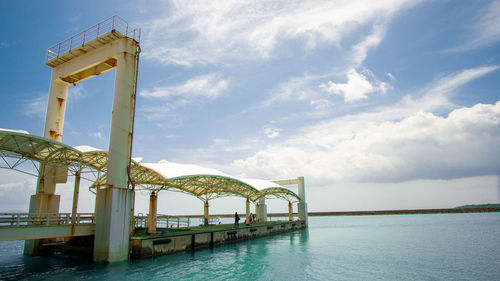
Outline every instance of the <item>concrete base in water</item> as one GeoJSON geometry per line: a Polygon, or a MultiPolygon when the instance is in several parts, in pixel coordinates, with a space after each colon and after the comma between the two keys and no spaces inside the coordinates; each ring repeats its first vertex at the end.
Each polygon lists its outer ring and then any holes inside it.
{"type": "Polygon", "coordinates": [[[132,249],[131,258],[147,258],[155,256],[159,256],[187,250],[194,250],[200,248],[212,247],[218,245],[228,243],[281,233],[306,228],[306,223],[302,221],[285,221],[279,222],[272,222],[258,223],[247,226],[241,225],[235,228],[231,225],[219,226],[214,226],[213,230],[208,227],[204,228],[168,233],[162,233],[155,235],[135,236],[131,238],[131,244],[132,249]]]}

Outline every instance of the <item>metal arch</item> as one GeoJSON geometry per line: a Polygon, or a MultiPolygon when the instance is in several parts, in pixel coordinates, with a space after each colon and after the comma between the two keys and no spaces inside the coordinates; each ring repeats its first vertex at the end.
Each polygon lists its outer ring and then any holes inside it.
{"type": "MultiPolygon", "coordinates": [[[[7,164],[7,168],[13,169],[30,160],[36,169],[39,169],[34,161],[44,164],[48,164],[56,166],[67,166],[68,170],[74,172],[88,169],[87,173],[103,173],[102,176],[98,176],[91,188],[104,185],[106,180],[106,168],[108,160],[108,152],[102,150],[83,152],[62,143],[34,135],[0,129],[0,157],[7,164]],[[13,164],[9,163],[6,158],[16,159],[13,164]]],[[[292,202],[301,200],[294,192],[284,188],[269,188],[259,191],[251,185],[234,178],[216,175],[193,175],[171,178],[167,179],[159,173],[132,160],[132,165],[130,171],[131,177],[135,184],[152,191],[168,190],[169,189],[193,195],[203,200],[209,200],[225,196],[241,196],[255,202],[262,197],[283,199],[292,202]]]]}
{"type": "Polygon", "coordinates": [[[82,162],[83,164],[92,168],[96,170],[103,171],[107,168],[108,158],[108,151],[98,150],[96,151],[82,152],[82,162]]]}
{"type": "MultiPolygon", "coordinates": [[[[141,190],[146,190],[158,192],[162,190],[168,190],[191,195],[196,197],[203,201],[229,196],[239,196],[250,200],[254,202],[261,198],[275,198],[295,203],[301,200],[299,196],[292,191],[285,188],[277,188],[279,187],[267,188],[259,191],[252,186],[236,179],[217,175],[189,175],[166,179],[159,173],[138,163],[133,163],[131,170],[131,177],[135,184],[141,187],[141,190]]],[[[106,179],[106,173],[98,178],[91,188],[105,185],[106,179]]]]}
{"type": "MultiPolygon", "coordinates": [[[[129,172],[131,180],[133,181],[135,185],[140,186],[144,189],[155,191],[161,190],[165,185],[166,179],[160,174],[153,170],[141,165],[132,159],[132,164],[129,172]]],[[[104,173],[98,177],[94,183],[88,189],[94,189],[98,187],[106,185],[107,175],[108,174],[104,173]]]]}
{"type": "Polygon", "coordinates": [[[69,165],[73,162],[78,161],[80,152],[75,149],[59,142],[29,134],[0,130],[0,150],[10,152],[26,158],[43,162],[64,162],[65,165],[69,165]]]}
{"type": "MultiPolygon", "coordinates": [[[[59,167],[66,167],[70,173],[74,175],[78,172],[91,173],[99,172],[99,165],[95,165],[101,161],[96,160],[94,162],[83,158],[89,155],[63,143],[27,133],[0,129],[0,168],[12,169],[33,176],[38,176],[41,165],[47,165],[59,167]],[[20,169],[23,164],[31,162],[33,166],[27,171],[20,169]],[[30,170],[34,167],[37,172],[37,175],[30,170]]],[[[82,177],[82,178],[93,182],[93,180],[82,177]]],[[[105,157],[100,158],[105,158],[107,163],[107,152],[105,157]]]]}
{"type": "Polygon", "coordinates": [[[17,168],[24,163],[30,161],[38,172],[41,164],[49,164],[53,166],[57,166],[68,167],[69,170],[73,171],[72,166],[79,166],[80,154],[76,149],[62,143],[45,138],[25,133],[0,129],[0,156],[7,167],[0,167],[16,170],[31,175],[35,175],[31,173],[17,168]],[[9,163],[9,159],[16,159],[13,163],[9,163]],[[35,164],[35,160],[39,165],[35,164]]]}
{"type": "Polygon", "coordinates": [[[208,175],[205,174],[201,175],[192,175],[169,178],[165,184],[167,188],[174,188],[181,189],[198,197],[214,193],[210,198],[213,199],[225,196],[239,196],[250,199],[256,195],[259,191],[252,186],[233,178],[216,175],[208,175]]]}
{"type": "Polygon", "coordinates": [[[300,197],[295,193],[292,191],[285,188],[272,187],[270,188],[262,189],[253,199],[254,202],[259,199],[262,198],[275,198],[285,200],[293,203],[298,202],[300,201],[300,197]]]}

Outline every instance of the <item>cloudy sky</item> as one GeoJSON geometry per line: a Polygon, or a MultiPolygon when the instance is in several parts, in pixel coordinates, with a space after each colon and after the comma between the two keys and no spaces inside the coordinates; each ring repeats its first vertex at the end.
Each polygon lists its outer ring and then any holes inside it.
{"type": "MultiPolygon", "coordinates": [[[[500,1],[331,1],[189,1],[144,1],[75,1],[74,7],[66,1],[55,1],[48,5],[42,1],[2,1],[0,5],[0,57],[4,67],[0,71],[0,128],[21,129],[42,136],[51,70],[44,63],[47,48],[115,14],[127,20],[131,26],[141,28],[141,56],[133,154],[147,162],[168,161],[199,164],[237,176],[271,179],[305,177],[309,211],[324,211],[454,207],[466,204],[494,203],[500,201],[500,1]]],[[[114,71],[69,88],[63,141],[71,146],[86,145],[108,149],[114,71]]],[[[0,174],[0,207],[2,211],[27,209],[29,195],[35,191],[35,178],[1,169],[0,174]]],[[[178,193],[164,192],[159,195],[159,213],[202,213],[202,202],[178,193]]],[[[244,210],[243,200],[231,198],[212,201],[212,212],[230,212],[236,208],[244,210]]],[[[61,211],[71,209],[71,177],[69,183],[57,188],[62,197],[61,211]]],[[[81,211],[92,211],[92,194],[84,192],[80,201],[81,211]]],[[[147,194],[139,194],[137,210],[147,212],[147,194]]],[[[270,211],[286,211],[286,202],[273,202],[270,211]]]]}

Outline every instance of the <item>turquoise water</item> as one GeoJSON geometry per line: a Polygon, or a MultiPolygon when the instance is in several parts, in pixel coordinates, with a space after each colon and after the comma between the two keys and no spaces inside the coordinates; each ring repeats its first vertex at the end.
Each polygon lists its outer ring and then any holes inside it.
{"type": "Polygon", "coordinates": [[[94,264],[86,259],[61,255],[50,257],[23,257],[22,252],[23,243],[19,241],[0,243],[0,279],[51,280],[265,280],[500,280],[500,213],[483,214],[446,214],[375,216],[310,217],[309,229],[191,252],[185,252],[167,256],[108,265],[94,264]]]}

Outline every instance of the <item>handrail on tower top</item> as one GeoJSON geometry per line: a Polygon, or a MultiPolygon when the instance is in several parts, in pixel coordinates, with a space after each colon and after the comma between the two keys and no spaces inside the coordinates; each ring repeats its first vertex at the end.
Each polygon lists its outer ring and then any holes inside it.
{"type": "Polygon", "coordinates": [[[46,58],[46,62],[55,58],[73,49],[99,37],[111,31],[115,30],[121,33],[127,37],[131,38],[139,42],[140,40],[140,29],[129,29],[128,23],[123,19],[116,15],[104,20],[85,30],[53,46],[47,50],[46,58]]]}

